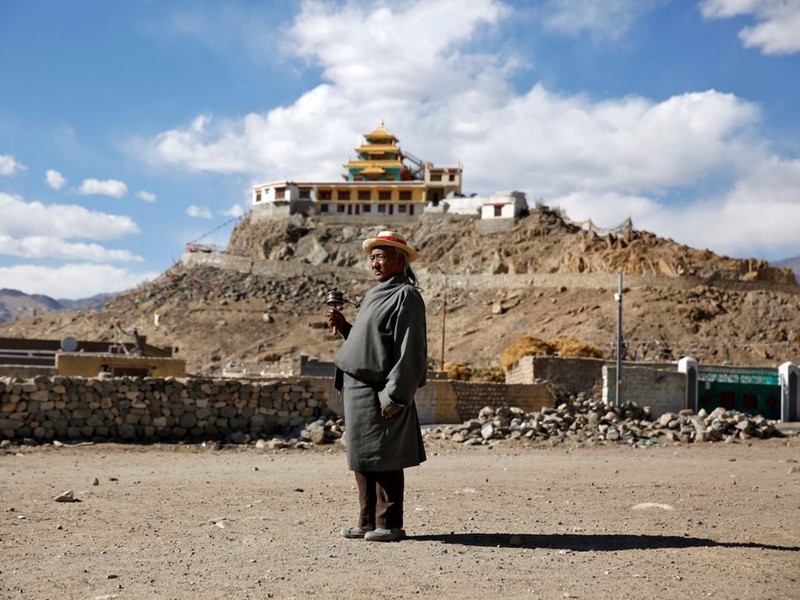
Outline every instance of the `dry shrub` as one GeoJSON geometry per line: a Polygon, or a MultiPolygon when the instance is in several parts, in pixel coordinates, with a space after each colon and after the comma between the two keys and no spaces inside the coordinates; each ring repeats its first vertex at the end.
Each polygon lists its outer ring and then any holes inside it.
{"type": "Polygon", "coordinates": [[[560,338],[554,342],[556,346],[559,355],[565,357],[603,358],[603,353],[599,348],[573,338],[560,338]]]}
{"type": "Polygon", "coordinates": [[[501,357],[501,366],[506,372],[524,356],[549,356],[555,354],[556,350],[551,343],[541,339],[526,335],[522,335],[504,351],[501,357]]]}
{"type": "Polygon", "coordinates": [[[573,338],[562,338],[555,340],[545,340],[526,335],[519,338],[505,350],[501,358],[501,366],[505,372],[518,363],[523,356],[551,356],[604,358],[601,350],[589,344],[573,338]]]}
{"type": "Polygon", "coordinates": [[[470,380],[472,376],[472,367],[465,363],[449,362],[444,362],[443,370],[446,374],[448,379],[466,381],[470,380]]]}

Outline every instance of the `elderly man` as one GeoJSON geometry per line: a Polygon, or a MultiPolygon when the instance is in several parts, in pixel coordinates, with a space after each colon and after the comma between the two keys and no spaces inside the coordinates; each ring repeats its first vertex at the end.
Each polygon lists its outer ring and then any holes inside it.
{"type": "Polygon", "coordinates": [[[357,526],[341,529],[345,538],[363,538],[369,541],[398,541],[406,536],[403,526],[404,468],[418,465],[426,459],[414,397],[416,390],[426,384],[427,350],[425,306],[416,284],[416,279],[409,265],[419,255],[399,233],[383,231],[363,242],[377,284],[366,294],[355,324],[351,325],[337,309],[328,309],[328,321],[345,339],[336,356],[337,388],[342,391],[345,417],[348,466],[355,474],[359,494],[360,512],[357,526]]]}

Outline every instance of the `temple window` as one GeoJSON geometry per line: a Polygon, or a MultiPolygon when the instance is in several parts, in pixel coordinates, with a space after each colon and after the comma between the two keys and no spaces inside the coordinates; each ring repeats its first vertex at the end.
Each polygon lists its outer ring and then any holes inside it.
{"type": "Polygon", "coordinates": [[[299,189],[299,198],[302,199],[309,199],[311,195],[311,191],[309,188],[299,189]]]}
{"type": "Polygon", "coordinates": [[[412,192],[408,190],[404,190],[406,191],[400,191],[399,194],[399,199],[403,201],[411,201],[412,199],[412,192]]]}
{"type": "Polygon", "coordinates": [[[392,192],[390,191],[379,191],[378,195],[380,200],[386,201],[390,201],[392,198],[392,192]]]}
{"type": "Polygon", "coordinates": [[[329,190],[319,190],[318,193],[318,199],[321,200],[331,200],[332,198],[332,192],[329,190]]]}
{"type": "Polygon", "coordinates": [[[345,211],[345,206],[341,204],[338,204],[337,207],[337,212],[340,213],[344,213],[345,211]]]}
{"type": "Polygon", "coordinates": [[[255,192],[255,202],[257,203],[261,202],[261,192],[260,190],[255,192]]]}
{"type": "Polygon", "coordinates": [[[351,198],[351,191],[349,190],[340,190],[337,192],[337,196],[338,200],[350,200],[351,198]]]}
{"type": "Polygon", "coordinates": [[[385,213],[386,211],[386,205],[384,204],[378,204],[377,211],[381,213],[385,213]]]}
{"type": "Polygon", "coordinates": [[[362,207],[362,212],[367,213],[371,212],[371,206],[373,205],[368,204],[364,204],[362,207]]]}
{"type": "Polygon", "coordinates": [[[361,200],[370,200],[371,198],[371,191],[369,190],[359,190],[358,193],[358,199],[361,200]]]}
{"type": "Polygon", "coordinates": [[[441,181],[442,179],[441,174],[432,174],[431,177],[431,181],[441,181]]]}
{"type": "Polygon", "coordinates": [[[329,212],[329,205],[327,204],[323,204],[321,205],[320,206],[320,212],[325,213],[329,212]]]}
{"type": "Polygon", "coordinates": [[[406,213],[407,211],[407,205],[403,204],[401,204],[397,206],[397,212],[400,213],[406,213]]]}
{"type": "Polygon", "coordinates": [[[275,188],[275,199],[278,200],[283,200],[285,197],[286,189],[285,187],[275,188]]]}

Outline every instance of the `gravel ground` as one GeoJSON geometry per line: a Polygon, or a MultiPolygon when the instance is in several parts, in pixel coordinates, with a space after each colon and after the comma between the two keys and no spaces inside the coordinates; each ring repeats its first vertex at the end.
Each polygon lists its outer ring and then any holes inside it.
{"type": "Polygon", "coordinates": [[[42,599],[371,598],[655,598],[800,599],[800,436],[731,444],[662,444],[640,449],[618,446],[571,448],[562,445],[529,447],[508,440],[489,447],[465,447],[444,441],[428,443],[429,462],[406,473],[406,542],[385,544],[340,538],[339,528],[355,523],[356,491],[340,446],[274,451],[243,447],[81,445],[6,448],[0,458],[0,598],[42,599]],[[72,489],[76,502],[55,502],[55,496],[72,489]]]}

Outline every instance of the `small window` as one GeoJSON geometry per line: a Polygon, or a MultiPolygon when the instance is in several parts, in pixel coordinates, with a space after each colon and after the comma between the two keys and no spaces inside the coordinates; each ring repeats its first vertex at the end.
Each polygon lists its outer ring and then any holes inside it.
{"type": "Polygon", "coordinates": [[[299,192],[299,198],[302,199],[309,199],[311,194],[311,190],[308,188],[304,188],[306,189],[300,189],[299,192]]]}
{"type": "Polygon", "coordinates": [[[390,201],[392,195],[391,191],[379,191],[378,195],[380,200],[386,201],[390,201]]]}
{"type": "Polygon", "coordinates": [[[368,204],[364,204],[362,207],[362,212],[366,213],[370,213],[371,211],[372,205],[368,204]]]}
{"type": "Polygon", "coordinates": [[[283,200],[285,197],[286,190],[285,186],[280,188],[276,188],[275,191],[275,199],[278,200],[283,200]]]}
{"type": "Polygon", "coordinates": [[[262,199],[261,192],[260,190],[255,193],[255,202],[257,203],[261,202],[261,197],[262,199]]]}
{"type": "Polygon", "coordinates": [[[432,174],[431,177],[431,181],[441,182],[442,178],[441,174],[432,174]]]}
{"type": "Polygon", "coordinates": [[[370,200],[371,198],[371,191],[369,190],[360,190],[358,193],[358,199],[361,200],[370,200]]]}
{"type": "Polygon", "coordinates": [[[400,191],[399,194],[399,199],[402,201],[411,201],[412,199],[412,192],[408,190],[404,190],[406,191],[400,191]]]}
{"type": "Polygon", "coordinates": [[[329,205],[327,204],[321,204],[320,207],[320,212],[325,213],[329,212],[329,205]]]}
{"type": "Polygon", "coordinates": [[[337,213],[344,213],[345,211],[345,206],[340,204],[338,205],[337,206],[337,213]]]}
{"type": "Polygon", "coordinates": [[[386,211],[386,205],[384,204],[378,204],[377,211],[381,213],[385,213],[386,211]]]}
{"type": "Polygon", "coordinates": [[[329,190],[319,190],[318,193],[318,199],[321,200],[331,200],[332,198],[332,192],[329,190]]]}
{"type": "Polygon", "coordinates": [[[449,181],[451,182],[455,182],[456,180],[456,175],[454,174],[450,174],[449,177],[449,181]]]}
{"type": "Polygon", "coordinates": [[[494,217],[501,217],[502,215],[502,206],[495,205],[494,208],[494,217]]]}
{"type": "Polygon", "coordinates": [[[337,193],[337,198],[340,200],[350,200],[351,198],[351,191],[349,190],[339,190],[337,193]]]}
{"type": "Polygon", "coordinates": [[[397,206],[397,212],[400,213],[406,213],[407,211],[407,205],[403,204],[401,204],[397,206]]]}

